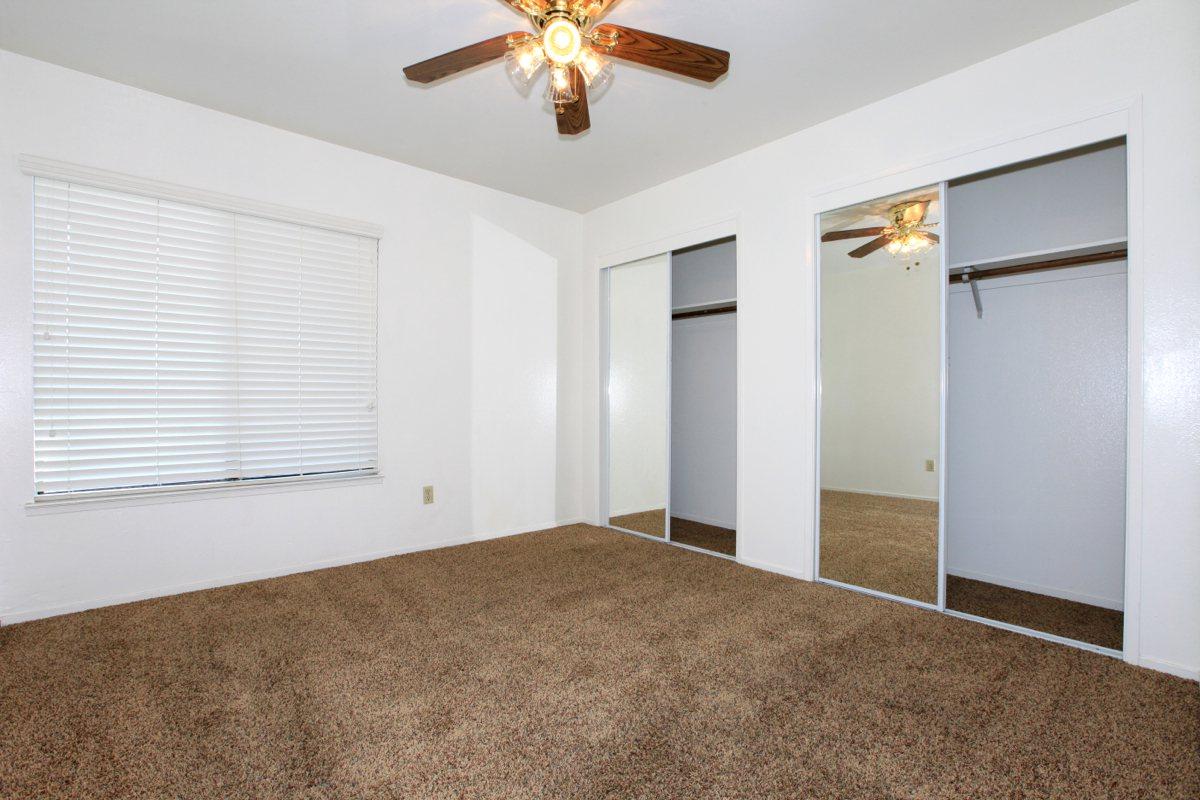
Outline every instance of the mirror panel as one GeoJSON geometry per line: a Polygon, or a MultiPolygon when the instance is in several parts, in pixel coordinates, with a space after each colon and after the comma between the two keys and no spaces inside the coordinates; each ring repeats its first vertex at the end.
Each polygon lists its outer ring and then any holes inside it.
{"type": "Polygon", "coordinates": [[[825,213],[821,217],[820,274],[820,451],[819,574],[821,578],[936,605],[938,584],[939,441],[941,369],[941,203],[936,186],[825,213]]]}
{"type": "Polygon", "coordinates": [[[667,537],[668,462],[669,342],[671,326],[670,257],[666,254],[608,269],[609,319],[609,355],[608,388],[609,416],[609,525],[657,537],[667,537]]]}

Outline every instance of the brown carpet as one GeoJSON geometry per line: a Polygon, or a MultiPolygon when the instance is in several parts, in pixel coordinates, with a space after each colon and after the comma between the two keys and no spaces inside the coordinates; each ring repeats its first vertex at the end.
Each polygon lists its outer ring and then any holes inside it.
{"type": "Polygon", "coordinates": [[[732,562],[587,526],[573,527],[115,607],[0,629],[0,798],[310,798],[1067,798],[1194,798],[1200,795],[1200,693],[1197,684],[1126,665],[1110,658],[894,603],[751,569],[732,562]]]}
{"type": "Polygon", "coordinates": [[[622,528],[665,539],[666,533],[666,514],[665,509],[655,509],[610,518],[609,525],[622,528]]]}
{"type": "Polygon", "coordinates": [[[820,573],[821,577],[933,604],[937,603],[938,563],[938,502],[836,491],[822,490],[820,516],[820,573]]]}
{"type": "Polygon", "coordinates": [[[736,534],[734,530],[683,519],[672,516],[671,521],[670,537],[672,541],[731,556],[736,556],[736,534]]]}
{"type": "Polygon", "coordinates": [[[1123,647],[1123,612],[1082,603],[1000,586],[947,574],[947,608],[979,616],[1118,650],[1123,647]]]}

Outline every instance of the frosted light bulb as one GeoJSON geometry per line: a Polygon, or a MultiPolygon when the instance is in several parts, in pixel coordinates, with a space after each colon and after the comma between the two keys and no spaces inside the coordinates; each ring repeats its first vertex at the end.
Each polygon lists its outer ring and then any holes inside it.
{"type": "Polygon", "coordinates": [[[535,40],[521,45],[510,51],[506,56],[506,66],[511,77],[523,86],[528,84],[538,72],[545,62],[545,55],[543,49],[535,40]]]}
{"type": "Polygon", "coordinates": [[[557,105],[569,104],[575,102],[577,97],[572,84],[570,70],[562,66],[554,66],[551,70],[549,85],[545,97],[557,105]]]}
{"type": "Polygon", "coordinates": [[[552,20],[545,28],[542,35],[544,49],[547,58],[555,64],[565,66],[574,62],[579,55],[582,48],[582,34],[574,22],[565,18],[559,17],[552,20]]]}
{"type": "Polygon", "coordinates": [[[593,49],[588,47],[582,50],[576,63],[579,70],[594,95],[598,93],[611,79],[613,69],[611,64],[593,49]]]}

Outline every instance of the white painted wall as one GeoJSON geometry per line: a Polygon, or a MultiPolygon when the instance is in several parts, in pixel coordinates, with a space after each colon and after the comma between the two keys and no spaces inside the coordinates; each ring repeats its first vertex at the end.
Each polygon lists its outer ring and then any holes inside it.
{"type": "MultiPolygon", "coordinates": [[[[577,349],[578,270],[581,222],[579,215],[0,51],[0,266],[0,558],[0,621],[8,621],[448,543],[496,532],[473,525],[473,494],[491,499],[479,522],[507,529],[545,525],[577,515],[577,405],[554,417],[548,394],[556,379],[547,359],[556,339],[562,353],[577,349]],[[386,230],[380,245],[379,383],[382,481],[360,485],[269,494],[229,493],[205,499],[32,515],[23,506],[32,497],[31,256],[32,179],[19,173],[15,158],[21,152],[381,224],[386,230]],[[523,446],[512,449],[510,441],[473,437],[472,370],[475,321],[481,336],[498,325],[500,314],[521,322],[518,342],[488,351],[501,360],[489,375],[495,388],[511,387],[519,375],[535,379],[534,404],[510,402],[508,425],[522,434],[523,446]],[[499,280],[494,271],[530,249],[546,254],[512,282],[499,280]],[[508,241],[503,259],[491,260],[475,252],[476,243],[508,241]],[[471,465],[489,470],[502,459],[505,472],[474,484],[471,465]],[[421,485],[434,484],[438,502],[422,506],[421,485]],[[557,330],[552,299],[567,297],[557,330]],[[524,475],[551,482],[529,491],[524,475]],[[562,466],[555,487],[549,454],[562,466]],[[535,331],[547,341],[529,349],[535,331]],[[561,284],[546,258],[557,260],[561,284]]],[[[578,402],[578,366],[567,364],[558,372],[558,390],[578,402]]]]}
{"type": "Polygon", "coordinates": [[[1064,120],[1091,117],[1103,106],[1138,96],[1143,110],[1130,149],[1143,174],[1134,192],[1145,223],[1140,237],[1145,274],[1134,277],[1142,291],[1143,424],[1136,429],[1144,450],[1138,485],[1142,498],[1139,632],[1130,657],[1140,663],[1185,674],[1200,675],[1200,407],[1200,230],[1194,223],[1200,213],[1200,106],[1192,99],[1200,95],[1200,5],[1189,0],[1145,0],[591,212],[585,218],[585,265],[580,303],[583,503],[586,516],[598,519],[599,267],[616,253],[635,258],[682,245],[689,231],[711,230],[724,220],[734,220],[738,236],[739,362],[739,551],[745,561],[805,577],[812,577],[814,452],[813,198],[835,187],[852,187],[874,176],[891,175],[881,195],[972,173],[990,145],[1009,140],[1003,151],[1023,159],[1022,147],[1059,140],[1064,120]],[[949,175],[942,165],[952,156],[964,169],[949,175]]]}
{"type": "Polygon", "coordinates": [[[1125,237],[1127,224],[1126,147],[1110,143],[1065,157],[1046,159],[951,184],[947,196],[953,212],[953,235],[949,240],[951,265],[1074,246],[1125,237]]]}
{"type": "Polygon", "coordinates": [[[554,524],[556,496],[557,313],[556,282],[558,260],[482,217],[472,214],[472,308],[471,312],[472,346],[471,531],[508,532],[528,530],[531,521],[548,526],[554,524]],[[520,298],[520,305],[498,301],[520,298]]]}
{"type": "Polygon", "coordinates": [[[671,364],[671,515],[730,529],[736,529],[736,435],[737,317],[735,313],[677,320],[672,323],[671,364]]]}
{"type": "MultiPolygon", "coordinates": [[[[862,242],[855,240],[821,244],[821,487],[827,489],[933,500],[938,500],[938,474],[925,469],[925,460],[938,461],[940,409],[940,246],[907,263],[881,251],[858,260],[847,255],[862,242]]],[[[933,210],[926,218],[931,222],[939,220],[933,210]]]]}
{"type": "Polygon", "coordinates": [[[979,282],[985,315],[978,319],[970,292],[956,287],[950,294],[948,340],[946,559],[948,573],[1115,609],[1123,607],[1125,526],[1126,334],[1126,278],[1124,262],[979,282]]]}
{"type": "Polygon", "coordinates": [[[609,288],[610,357],[609,362],[610,435],[610,516],[667,508],[668,458],[667,448],[670,312],[670,256],[664,254],[610,269],[609,288]]]}

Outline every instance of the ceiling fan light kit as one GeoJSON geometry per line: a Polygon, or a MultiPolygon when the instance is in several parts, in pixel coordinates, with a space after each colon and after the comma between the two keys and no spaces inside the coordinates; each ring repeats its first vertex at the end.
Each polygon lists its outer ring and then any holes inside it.
{"type": "Polygon", "coordinates": [[[928,251],[941,240],[931,229],[938,223],[925,223],[929,203],[927,199],[900,203],[891,207],[887,213],[890,224],[880,227],[833,231],[824,234],[821,238],[822,243],[855,238],[875,237],[869,242],[849,252],[852,258],[862,258],[882,248],[892,255],[904,260],[928,251]]]}
{"type": "Polygon", "coordinates": [[[930,230],[934,224],[924,222],[928,205],[927,201],[912,201],[896,205],[890,209],[891,223],[885,230],[889,240],[885,247],[890,254],[905,259],[927,251],[932,248],[937,237],[930,230]]]}
{"type": "Polygon", "coordinates": [[[509,76],[521,86],[528,86],[547,65],[549,74],[545,97],[553,104],[559,132],[570,136],[589,130],[588,92],[597,93],[611,81],[613,68],[606,55],[712,83],[728,71],[729,52],[611,24],[596,26],[595,21],[612,7],[617,0],[503,0],[506,4],[527,15],[537,33],[518,32],[494,38],[404,68],[407,79],[426,84],[503,56],[509,76]]]}

